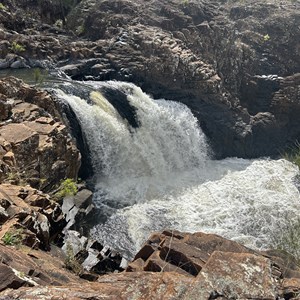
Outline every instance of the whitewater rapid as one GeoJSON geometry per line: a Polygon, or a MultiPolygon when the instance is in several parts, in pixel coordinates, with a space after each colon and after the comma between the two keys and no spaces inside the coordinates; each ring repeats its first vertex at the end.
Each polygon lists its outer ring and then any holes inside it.
{"type": "Polygon", "coordinates": [[[93,201],[102,212],[105,221],[98,224],[90,231],[93,237],[119,251],[129,258],[133,256],[151,232],[168,228],[190,232],[201,231],[218,234],[257,249],[265,249],[269,247],[281,225],[288,220],[296,219],[299,214],[300,202],[299,192],[295,184],[298,168],[286,160],[272,160],[268,159],[248,160],[233,158],[220,161],[212,160],[206,138],[199,127],[196,119],[185,105],[167,100],[154,100],[133,84],[116,82],[99,83],[95,82],[86,82],[88,99],[84,99],[66,89],[56,91],[57,95],[71,106],[80,123],[89,145],[96,181],[95,191],[93,201]],[[127,95],[127,100],[134,109],[140,127],[134,128],[122,117],[101,92],[102,87],[119,90],[127,95]]]}

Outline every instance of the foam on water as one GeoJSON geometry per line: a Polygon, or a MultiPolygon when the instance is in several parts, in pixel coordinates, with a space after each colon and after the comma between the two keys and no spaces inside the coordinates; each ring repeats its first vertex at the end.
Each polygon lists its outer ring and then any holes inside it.
{"type": "Polygon", "coordinates": [[[248,246],[261,249],[268,247],[279,224],[283,224],[287,216],[291,219],[296,218],[300,209],[300,201],[299,192],[294,183],[294,179],[298,172],[298,168],[285,160],[273,160],[263,159],[253,161],[233,158],[215,162],[209,158],[206,138],[198,126],[197,121],[187,107],[182,104],[164,100],[153,100],[133,84],[114,82],[102,83],[88,82],[87,85],[96,91],[89,94],[94,104],[88,104],[84,99],[59,91],[59,96],[69,103],[75,112],[88,141],[97,178],[96,190],[94,194],[94,203],[106,214],[107,220],[104,224],[98,224],[92,231],[93,236],[131,258],[151,232],[167,228],[193,232],[200,231],[215,233],[243,243],[248,246]],[[127,94],[127,99],[135,109],[140,126],[134,129],[123,119],[118,114],[114,108],[99,92],[102,86],[121,90],[127,94]]]}

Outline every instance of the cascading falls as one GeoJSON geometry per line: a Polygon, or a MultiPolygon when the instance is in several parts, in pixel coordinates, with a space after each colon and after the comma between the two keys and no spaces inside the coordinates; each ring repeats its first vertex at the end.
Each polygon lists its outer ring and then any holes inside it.
{"type": "Polygon", "coordinates": [[[61,86],[62,90],[57,90],[58,96],[69,104],[76,114],[89,145],[92,158],[93,167],[97,182],[94,195],[94,202],[101,210],[104,218],[91,232],[94,237],[131,258],[151,232],[167,228],[185,231],[201,231],[215,233],[242,242],[248,246],[261,249],[268,247],[272,241],[272,236],[286,218],[295,219],[300,208],[299,192],[294,183],[294,179],[298,172],[298,168],[285,160],[272,160],[264,159],[252,161],[234,158],[215,162],[209,158],[209,150],[205,136],[199,127],[196,119],[185,105],[167,100],[154,100],[133,84],[117,82],[87,82],[79,87],[84,90],[85,99],[79,97],[67,87],[61,86]],[[126,95],[126,101],[134,110],[137,126],[132,126],[110,102],[102,90],[117,90],[126,95]]]}

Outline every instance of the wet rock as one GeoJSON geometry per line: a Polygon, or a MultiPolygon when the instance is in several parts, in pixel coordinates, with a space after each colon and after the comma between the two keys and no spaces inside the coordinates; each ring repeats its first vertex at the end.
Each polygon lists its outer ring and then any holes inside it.
{"type": "Polygon", "coordinates": [[[107,246],[103,246],[96,241],[87,239],[86,237],[81,235],[79,232],[72,230],[67,230],[65,234],[64,243],[62,249],[67,255],[72,256],[80,263],[84,271],[90,272],[92,277],[96,276],[96,274],[104,274],[124,270],[125,264],[120,255],[116,252],[111,249],[107,246]]]}
{"type": "MultiPolygon", "coordinates": [[[[285,0],[280,2],[250,1],[237,2],[233,1],[189,1],[184,4],[181,0],[167,1],[131,1],[114,0],[109,3],[102,1],[83,0],[69,12],[68,19],[61,15],[57,3],[49,1],[37,4],[33,1],[4,2],[6,9],[0,11],[1,32],[0,53],[5,59],[1,60],[0,67],[6,68],[24,61],[24,65],[46,67],[56,64],[74,79],[85,80],[129,80],[141,86],[145,92],[150,93],[156,98],[163,98],[183,102],[191,108],[209,139],[217,157],[235,156],[244,157],[253,157],[278,154],[287,144],[295,142],[300,137],[297,113],[299,105],[283,99],[298,99],[296,76],[299,72],[299,48],[297,42],[299,38],[299,11],[296,4],[285,0]],[[271,125],[268,118],[260,124],[259,129],[252,121],[252,116],[267,112],[275,116],[275,121],[271,125]],[[26,49],[20,52],[12,47],[14,41],[26,49]],[[64,23],[71,32],[57,26],[64,23]],[[30,10],[35,17],[24,13],[24,9],[30,10]],[[293,85],[288,88],[281,83],[285,81],[293,85]],[[45,20],[56,24],[45,24],[45,20]],[[55,20],[59,15],[61,20],[55,20]]],[[[59,165],[56,170],[60,172],[64,165],[59,165]]]]}
{"type": "Polygon", "coordinates": [[[86,188],[82,188],[73,196],[68,196],[64,197],[62,206],[62,210],[65,215],[66,220],[68,224],[65,229],[65,231],[69,229],[73,229],[84,232],[83,226],[80,224],[94,211],[94,205],[92,202],[92,192],[86,188]]]}
{"type": "Polygon", "coordinates": [[[76,256],[79,252],[85,249],[88,240],[86,237],[79,235],[81,234],[75,231],[69,230],[66,233],[64,241],[64,245],[63,245],[62,249],[66,254],[69,248],[72,252],[72,255],[76,256]]]}
{"type": "Polygon", "coordinates": [[[87,209],[92,203],[92,197],[93,193],[90,190],[86,189],[81,189],[83,190],[79,190],[77,194],[74,197],[74,205],[79,208],[87,209]]]}
{"type": "MultiPolygon", "coordinates": [[[[299,124],[288,129],[275,117],[275,122],[270,125],[267,121],[260,124],[259,131],[251,121],[251,116],[259,112],[269,112],[273,114],[273,103],[276,93],[297,95],[296,90],[288,92],[281,87],[280,82],[285,76],[299,73],[298,62],[298,47],[295,41],[299,39],[299,33],[294,24],[299,24],[299,12],[287,1],[279,3],[254,2],[248,1],[241,3],[232,2],[190,1],[184,4],[179,1],[169,1],[139,2],[133,3],[116,0],[110,5],[105,2],[96,2],[84,0],[70,13],[67,24],[70,28],[83,27],[90,28],[82,34],[94,42],[94,55],[101,54],[112,63],[108,67],[100,63],[88,68],[81,67],[81,78],[92,75],[95,80],[99,79],[93,71],[100,72],[106,69],[116,69],[108,75],[112,79],[133,81],[155,97],[175,100],[187,104],[198,118],[201,126],[209,138],[217,157],[232,156],[253,157],[274,154],[289,141],[299,137],[299,124]],[[278,46],[283,37],[285,42],[283,47],[278,46]],[[139,11],[138,6],[143,7],[143,12],[139,11]],[[268,137],[265,142],[262,137],[268,137]],[[286,33],[292,31],[291,35],[286,33]]],[[[77,73],[74,78],[79,78],[77,73]]]]}

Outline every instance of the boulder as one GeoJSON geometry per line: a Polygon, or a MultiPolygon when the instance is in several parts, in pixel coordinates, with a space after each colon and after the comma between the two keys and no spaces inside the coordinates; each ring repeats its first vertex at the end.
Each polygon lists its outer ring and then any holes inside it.
{"type": "MultiPolygon", "coordinates": [[[[219,295],[231,299],[233,298],[238,299],[275,299],[277,295],[275,281],[271,272],[271,261],[264,257],[246,253],[232,253],[219,251],[215,251],[211,256],[197,277],[197,280],[209,282],[209,283],[219,295]]],[[[196,290],[192,290],[186,294],[188,298],[191,295],[196,295],[196,290]]]]}
{"type": "Polygon", "coordinates": [[[230,241],[216,235],[202,233],[186,234],[176,231],[169,231],[165,230],[160,234],[155,233],[151,235],[146,243],[136,255],[133,262],[129,264],[127,271],[138,270],[148,270],[159,272],[164,270],[164,264],[167,269],[172,269],[171,265],[181,272],[187,273],[196,277],[206,264],[212,254],[216,251],[222,251],[228,253],[244,253],[255,254],[256,252],[241,245],[233,241],[230,241]],[[136,265],[135,261],[138,261],[138,268],[136,265]],[[142,259],[144,263],[140,263],[142,259]]]}

